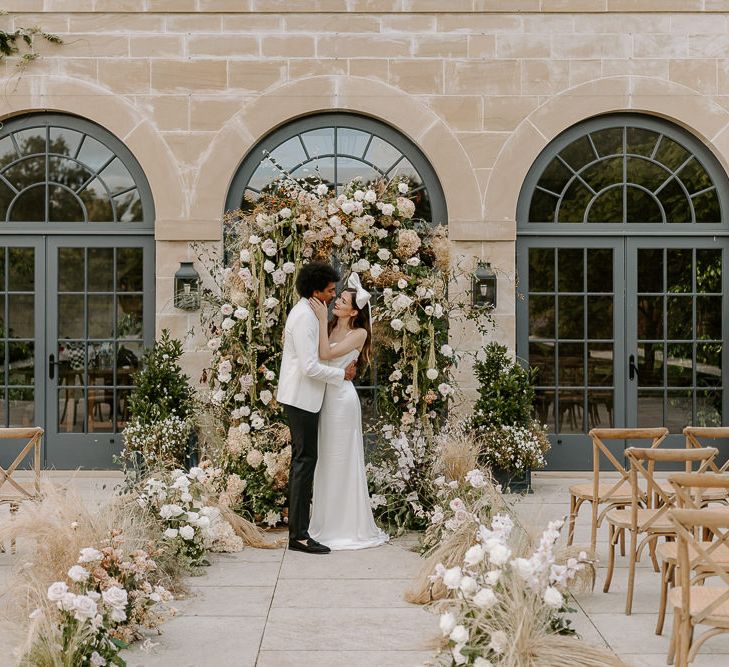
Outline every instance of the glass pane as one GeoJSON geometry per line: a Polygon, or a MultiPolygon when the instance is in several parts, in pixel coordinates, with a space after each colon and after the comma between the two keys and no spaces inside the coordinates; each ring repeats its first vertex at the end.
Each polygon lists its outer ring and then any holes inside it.
{"type": "Polygon", "coordinates": [[[642,387],[660,387],[664,386],[664,350],[663,343],[639,343],[637,364],[638,368],[638,385],[642,387]]]}
{"type": "Polygon", "coordinates": [[[545,343],[535,343],[533,342],[529,344],[529,366],[537,369],[535,384],[539,386],[550,386],[555,384],[555,344],[551,342],[545,343]]]}
{"type": "Polygon", "coordinates": [[[588,312],[588,338],[593,339],[609,339],[613,338],[613,300],[612,296],[587,296],[588,312]]]}
{"type": "Polygon", "coordinates": [[[614,406],[613,391],[591,390],[588,393],[588,428],[609,428],[613,427],[614,406]]]}
{"type": "Polygon", "coordinates": [[[674,171],[690,157],[690,153],[677,143],[663,135],[655,156],[655,159],[663,164],[671,170],[674,171]]]}
{"type": "Polygon", "coordinates": [[[554,291],[555,287],[554,272],[555,274],[554,252],[554,248],[529,248],[529,288],[530,292],[549,292],[554,291]]]}
{"type": "Polygon", "coordinates": [[[542,425],[546,425],[548,432],[556,433],[555,416],[555,391],[552,389],[537,389],[535,392],[535,400],[534,405],[537,419],[542,425]]]}
{"type": "Polygon", "coordinates": [[[18,157],[15,147],[10,136],[4,136],[0,141],[0,168],[1,168],[8,164],[18,157]]]}
{"type": "Polygon", "coordinates": [[[102,342],[88,343],[87,349],[88,361],[88,385],[114,386],[114,356],[115,346],[113,342],[107,341],[102,342]]]}
{"type": "Polygon", "coordinates": [[[35,415],[34,410],[35,406],[34,399],[34,388],[8,388],[9,427],[24,427],[35,426],[35,415]]]}
{"type": "Polygon", "coordinates": [[[66,189],[58,186],[49,186],[48,192],[49,200],[49,221],[54,222],[86,222],[86,217],[82,204],[79,200],[73,193],[66,189]]]}
{"type": "Polygon", "coordinates": [[[658,192],[657,195],[664,209],[668,223],[691,223],[692,219],[690,205],[686,193],[676,180],[672,179],[669,183],[658,192]]]}
{"type": "Polygon", "coordinates": [[[59,341],[58,359],[61,364],[59,374],[59,384],[71,384],[73,385],[84,384],[82,377],[85,370],[85,343],[80,341],[59,341]]]}
{"type": "MultiPolygon", "coordinates": [[[[4,341],[0,341],[0,385],[5,385],[5,375],[6,365],[5,367],[6,356],[5,352],[6,348],[6,344],[4,341]]],[[[4,419],[2,410],[2,406],[0,403],[0,425],[2,425],[2,420],[4,419]]]]}
{"type": "Polygon", "coordinates": [[[62,155],[75,156],[83,135],[76,131],[65,128],[57,127],[50,127],[50,139],[49,152],[62,155]]]}
{"type": "Polygon", "coordinates": [[[564,433],[581,433],[585,431],[584,422],[584,391],[559,391],[559,432],[564,433]]]}
{"type": "Polygon", "coordinates": [[[567,189],[559,207],[558,222],[567,223],[582,223],[584,219],[584,215],[593,195],[579,180],[575,179],[567,189]]]}
{"type": "Polygon", "coordinates": [[[664,397],[662,391],[658,391],[638,390],[637,420],[639,428],[652,428],[664,424],[664,397]]]}
{"type": "Polygon", "coordinates": [[[573,170],[578,171],[584,166],[597,158],[586,136],[583,136],[573,142],[560,152],[560,155],[573,170]]]}
{"type": "Polygon", "coordinates": [[[401,156],[401,152],[389,143],[379,137],[374,136],[369,146],[365,155],[365,159],[374,165],[382,171],[388,171],[401,156]]]}
{"type": "Polygon", "coordinates": [[[604,159],[586,168],[581,174],[582,179],[597,193],[609,186],[623,183],[623,157],[604,159]]]}
{"type": "Polygon", "coordinates": [[[594,223],[623,223],[623,187],[615,187],[606,191],[600,195],[593,201],[588,214],[587,222],[594,223]]]}
{"type": "Polygon", "coordinates": [[[559,337],[565,339],[585,339],[584,320],[584,296],[559,296],[559,337]]]}
{"type": "Polygon", "coordinates": [[[107,187],[110,192],[114,194],[134,187],[134,182],[129,172],[119,158],[115,158],[100,174],[101,179],[107,187]]]}
{"type": "Polygon", "coordinates": [[[626,152],[649,157],[652,153],[659,137],[657,133],[651,130],[635,127],[628,127],[626,131],[626,152]]]}
{"type": "MultiPolygon", "coordinates": [[[[301,135],[309,157],[315,157],[334,154],[334,127],[328,127],[326,128],[321,128],[306,132],[301,135]]],[[[289,154],[294,155],[292,148],[289,148],[289,154]]]]}
{"type": "Polygon", "coordinates": [[[23,385],[27,386],[35,384],[34,371],[34,343],[30,341],[25,341],[21,342],[12,342],[8,343],[8,375],[7,382],[11,385],[23,385]]]}
{"type": "Polygon", "coordinates": [[[110,338],[114,336],[113,327],[113,296],[109,295],[88,295],[88,338],[110,338]]]}
{"type": "Polygon", "coordinates": [[[346,184],[358,178],[362,186],[365,187],[381,178],[382,174],[361,161],[353,158],[343,158],[341,157],[337,159],[337,181],[339,185],[346,184]]]}
{"type": "Polygon", "coordinates": [[[298,179],[314,179],[310,182],[319,182],[319,180],[329,184],[334,183],[335,177],[334,165],[335,161],[334,158],[318,158],[308,162],[292,172],[292,176],[298,179]]]}
{"type": "Polygon", "coordinates": [[[684,387],[692,386],[693,382],[693,364],[692,351],[693,345],[689,343],[683,344],[668,344],[667,371],[667,386],[684,387]]]}
{"type": "Polygon", "coordinates": [[[6,267],[6,254],[7,248],[3,247],[0,247],[0,291],[5,291],[6,287],[5,285],[6,273],[5,269],[6,267]]]}
{"type": "Polygon", "coordinates": [[[89,292],[113,291],[114,281],[114,252],[112,248],[88,248],[88,270],[87,283],[89,292]]]}
{"type": "Polygon", "coordinates": [[[64,387],[58,389],[58,423],[57,427],[59,432],[67,432],[82,433],[84,430],[85,412],[84,389],[64,387]]]}
{"type": "Polygon", "coordinates": [[[695,423],[699,426],[713,427],[722,425],[722,390],[697,391],[697,410],[695,423]]]}
{"type": "Polygon", "coordinates": [[[0,294],[0,338],[3,338],[7,336],[7,333],[5,329],[5,301],[6,297],[4,294],[0,294]]]}
{"type": "Polygon", "coordinates": [[[693,399],[691,390],[678,391],[670,390],[667,393],[667,409],[665,425],[671,433],[681,433],[686,426],[693,423],[693,399]]]}
{"type": "Polygon", "coordinates": [[[623,128],[617,127],[597,131],[590,134],[592,141],[601,157],[620,154],[623,152],[623,128]]]}
{"type": "Polygon", "coordinates": [[[143,298],[141,295],[137,296],[129,296],[125,295],[117,297],[117,337],[122,338],[141,338],[143,333],[143,298]]]}
{"type": "Polygon", "coordinates": [[[628,223],[659,223],[663,222],[663,217],[659,203],[654,196],[638,188],[628,186],[626,190],[626,219],[628,223]]]}
{"type": "Polygon", "coordinates": [[[584,292],[584,253],[583,249],[561,248],[558,251],[558,260],[559,292],[584,292]]]}
{"type": "Polygon", "coordinates": [[[89,167],[92,171],[97,171],[113,157],[112,151],[95,139],[86,134],[81,149],[78,155],[78,160],[89,167]]]}
{"type": "Polygon", "coordinates": [[[84,323],[84,295],[69,295],[59,294],[58,299],[58,333],[59,339],[82,338],[85,336],[84,323]]]}
{"type": "Polygon", "coordinates": [[[21,155],[28,155],[32,154],[45,153],[46,149],[46,127],[38,127],[36,128],[31,128],[15,132],[14,135],[21,155]]]}
{"type": "Polygon", "coordinates": [[[74,191],[80,188],[93,174],[73,160],[65,158],[55,157],[49,157],[49,181],[64,185],[74,191]]]}
{"type": "Polygon", "coordinates": [[[134,385],[133,376],[141,368],[143,351],[143,344],[140,342],[132,342],[126,341],[117,345],[116,362],[116,384],[121,386],[125,385],[130,386],[134,385]]]}
{"type": "Polygon", "coordinates": [[[584,373],[584,343],[559,343],[559,360],[558,369],[560,386],[580,386],[584,385],[585,378],[584,373]]]}
{"type": "Polygon", "coordinates": [[[117,404],[116,409],[117,431],[123,430],[130,416],[129,407],[129,400],[132,390],[133,389],[116,389],[117,404]]]}
{"type": "Polygon", "coordinates": [[[713,184],[707,172],[697,159],[694,157],[681,169],[678,175],[681,180],[690,194],[696,193],[712,186],[713,184]]]}
{"type": "Polygon", "coordinates": [[[720,206],[716,190],[714,189],[695,196],[692,200],[694,208],[696,223],[717,223],[721,222],[721,215],[720,206]]]}
{"type": "Polygon", "coordinates": [[[249,187],[259,191],[263,190],[268,185],[280,177],[280,172],[272,165],[268,159],[263,159],[254,173],[249,182],[249,187]]]}
{"type": "Polygon", "coordinates": [[[84,288],[84,281],[85,263],[84,248],[58,248],[58,268],[59,292],[83,292],[84,288]]]}
{"type": "Polygon", "coordinates": [[[698,343],[696,346],[696,386],[722,386],[722,343],[698,343]]]}
{"type": "MultiPolygon", "coordinates": [[[[402,158],[388,174],[388,178],[406,178],[411,191],[422,184],[422,179],[412,164],[407,158],[402,158]]],[[[342,181],[341,177],[339,180],[342,181]]]]}
{"type": "Polygon", "coordinates": [[[637,330],[639,339],[646,340],[662,339],[663,337],[664,298],[660,296],[638,296],[637,302],[638,316],[637,330]]]}
{"type": "MultiPolygon", "coordinates": [[[[693,338],[693,332],[692,321],[693,317],[692,310],[692,297],[688,296],[667,296],[667,316],[668,332],[667,337],[670,339],[682,339],[687,340],[693,338]]],[[[711,299],[716,297],[701,297],[711,299]]]]}
{"type": "Polygon", "coordinates": [[[350,128],[337,128],[337,153],[340,155],[347,155],[361,158],[363,155],[371,134],[350,128]]]}
{"type": "Polygon", "coordinates": [[[113,432],[114,428],[114,388],[88,388],[87,411],[88,420],[87,432],[113,432]]]}
{"type": "Polygon", "coordinates": [[[134,190],[122,195],[115,196],[113,200],[116,208],[117,217],[117,221],[124,222],[139,222],[143,221],[143,214],[142,205],[138,190],[134,190]]]}
{"type": "Polygon", "coordinates": [[[128,292],[143,291],[143,248],[116,248],[117,291],[128,292]]]}
{"type": "Polygon", "coordinates": [[[587,248],[587,290],[590,292],[613,292],[613,250],[610,248],[587,248]]]}
{"type": "Polygon", "coordinates": [[[701,295],[696,298],[697,317],[696,328],[696,335],[698,339],[711,340],[722,340],[722,296],[705,296],[701,295]]]}
{"type": "Polygon", "coordinates": [[[556,194],[560,194],[567,184],[573,174],[564,164],[560,159],[554,158],[547,166],[539,179],[538,185],[542,188],[556,194]]]}
{"type": "Polygon", "coordinates": [[[696,286],[697,292],[712,293],[721,293],[722,258],[722,251],[719,249],[704,249],[700,248],[696,250],[696,286]]]}
{"type": "Polygon", "coordinates": [[[555,338],[555,297],[551,296],[529,296],[529,338],[555,338]]]}
{"type": "Polygon", "coordinates": [[[35,299],[33,294],[11,294],[7,296],[8,302],[8,331],[7,336],[10,338],[35,338],[34,321],[34,309],[35,299]]]}
{"type": "Polygon", "coordinates": [[[637,250],[638,276],[638,292],[643,293],[650,292],[659,293],[664,291],[663,274],[663,267],[664,253],[663,249],[651,248],[642,248],[637,250]]]}
{"type": "Polygon", "coordinates": [[[34,291],[34,249],[29,247],[9,248],[8,290],[13,291],[34,291]]]}
{"type": "Polygon", "coordinates": [[[87,210],[89,222],[114,222],[114,215],[109,195],[101,181],[97,178],[82,190],[79,194],[87,210]]]}
{"type": "Polygon", "coordinates": [[[535,189],[530,205],[529,216],[529,222],[539,222],[550,223],[555,221],[555,209],[558,201],[557,197],[538,189],[535,189]]]}
{"type": "Polygon", "coordinates": [[[654,162],[644,159],[632,157],[626,158],[626,166],[627,182],[641,186],[651,192],[655,190],[672,175],[664,168],[654,162]]]}
{"type": "Polygon", "coordinates": [[[692,276],[693,254],[691,249],[679,249],[667,248],[667,291],[675,293],[692,293],[693,289],[692,276]]]}
{"type": "Polygon", "coordinates": [[[610,343],[590,343],[588,346],[588,384],[591,386],[612,386],[614,380],[613,367],[613,345],[610,343]]]}

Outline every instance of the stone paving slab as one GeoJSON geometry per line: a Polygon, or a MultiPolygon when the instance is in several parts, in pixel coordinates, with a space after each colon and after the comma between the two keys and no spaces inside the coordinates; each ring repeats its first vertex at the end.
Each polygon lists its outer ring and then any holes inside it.
{"type": "Polygon", "coordinates": [[[434,656],[432,651],[283,651],[261,650],[256,667],[309,667],[314,666],[323,667],[419,667],[434,656]]]}

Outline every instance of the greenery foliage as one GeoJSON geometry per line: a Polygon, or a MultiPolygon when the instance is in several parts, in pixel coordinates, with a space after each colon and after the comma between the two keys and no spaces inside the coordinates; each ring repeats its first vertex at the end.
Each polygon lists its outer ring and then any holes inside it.
{"type": "MultiPolygon", "coordinates": [[[[20,27],[11,33],[0,29],[0,60],[5,57],[9,57],[20,55],[18,66],[22,68],[39,57],[39,54],[35,51],[34,46],[35,39],[39,37],[53,44],[63,44],[63,40],[57,35],[45,32],[38,26],[20,27]],[[21,48],[25,49],[21,55],[21,48]]],[[[8,13],[4,10],[0,10],[0,15],[8,13]]]]}

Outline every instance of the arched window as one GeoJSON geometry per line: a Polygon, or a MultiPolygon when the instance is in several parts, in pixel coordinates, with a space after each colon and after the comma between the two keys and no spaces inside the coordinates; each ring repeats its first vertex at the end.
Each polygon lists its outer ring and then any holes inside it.
{"type": "Polygon", "coordinates": [[[300,179],[312,178],[340,188],[357,177],[367,181],[406,175],[411,183],[411,193],[415,195],[416,210],[414,216],[438,224],[447,224],[445,199],[438,179],[431,165],[417,146],[406,137],[389,126],[373,119],[354,114],[333,112],[319,114],[299,119],[285,125],[268,135],[253,148],[242,162],[232,182],[226,203],[226,210],[244,209],[257,199],[260,192],[281,175],[268,158],[269,154],[283,170],[300,179]]]}
{"type": "Polygon", "coordinates": [[[40,224],[47,233],[69,224],[110,225],[153,228],[154,214],[151,192],[140,166],[125,145],[106,130],[87,120],[63,114],[37,113],[7,120],[0,126],[0,225],[26,230],[40,224]]]}
{"type": "Polygon", "coordinates": [[[720,223],[722,210],[729,210],[725,191],[717,187],[717,174],[724,173],[717,160],[699,140],[672,124],[639,114],[617,114],[593,119],[569,129],[552,142],[533,165],[526,180],[520,202],[519,221],[525,229],[538,225],[559,223],[601,225],[716,225],[720,223]]]}

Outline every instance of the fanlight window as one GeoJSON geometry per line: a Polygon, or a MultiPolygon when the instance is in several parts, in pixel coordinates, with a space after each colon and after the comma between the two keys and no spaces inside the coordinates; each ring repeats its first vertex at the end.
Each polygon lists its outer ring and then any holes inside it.
{"type": "Polygon", "coordinates": [[[241,166],[233,182],[227,204],[227,210],[238,208],[245,210],[252,206],[260,194],[285,172],[297,179],[323,182],[339,189],[357,177],[365,184],[383,178],[406,177],[410,184],[410,196],[414,197],[416,208],[414,217],[441,224],[446,224],[445,205],[441,189],[434,171],[417,147],[405,137],[383,123],[353,114],[326,113],[294,121],[268,136],[253,149],[241,166]]]}
{"type": "Polygon", "coordinates": [[[614,119],[606,118],[584,124],[582,132],[567,142],[555,140],[555,146],[536,183],[528,209],[529,223],[593,223],[666,224],[721,223],[720,197],[711,173],[713,158],[704,147],[674,126],[649,119],[623,116],[614,119]]]}
{"type": "Polygon", "coordinates": [[[146,221],[144,203],[139,181],[130,171],[141,171],[130,153],[109,133],[92,123],[77,118],[42,114],[7,122],[0,133],[0,215],[6,223],[138,223],[146,221]]]}

